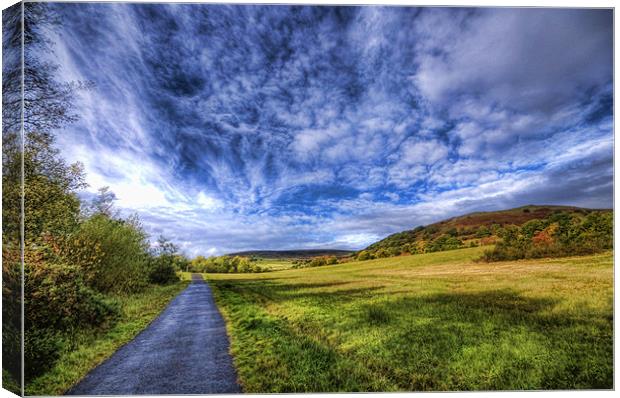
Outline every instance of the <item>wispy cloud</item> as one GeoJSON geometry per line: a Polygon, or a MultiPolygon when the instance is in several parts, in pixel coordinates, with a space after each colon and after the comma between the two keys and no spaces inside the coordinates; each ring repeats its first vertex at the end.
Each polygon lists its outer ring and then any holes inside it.
{"type": "Polygon", "coordinates": [[[139,212],[149,233],[163,233],[182,243],[188,254],[217,253],[246,249],[277,249],[307,247],[359,248],[389,233],[469,211],[543,202],[610,208],[613,194],[612,47],[612,12],[608,10],[375,7],[238,6],[175,4],[66,3],[55,5],[63,20],[59,33],[51,34],[57,48],[52,56],[61,66],[62,80],[94,80],[96,89],[79,94],[80,121],[57,135],[65,157],[85,163],[90,192],[109,184],[124,211],[139,212]]]}

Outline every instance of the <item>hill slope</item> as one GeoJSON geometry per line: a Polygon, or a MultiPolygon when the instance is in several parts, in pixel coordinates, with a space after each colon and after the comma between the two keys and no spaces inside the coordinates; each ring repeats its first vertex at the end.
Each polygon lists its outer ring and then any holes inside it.
{"type": "Polygon", "coordinates": [[[491,241],[499,228],[509,225],[520,226],[531,220],[538,219],[544,219],[555,213],[563,212],[582,217],[594,211],[612,211],[610,210],[599,210],[565,206],[539,205],[530,205],[506,210],[487,212],[477,212],[451,218],[440,222],[393,234],[367,247],[365,251],[377,252],[382,249],[386,251],[391,255],[397,255],[391,251],[410,252],[420,245],[440,239],[443,246],[442,250],[460,247],[463,243],[475,245],[488,243],[484,240],[491,241]]]}

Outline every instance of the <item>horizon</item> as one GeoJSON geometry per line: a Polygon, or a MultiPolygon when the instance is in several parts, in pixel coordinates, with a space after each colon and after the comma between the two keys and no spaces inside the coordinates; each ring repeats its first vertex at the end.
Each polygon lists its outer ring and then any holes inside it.
{"type": "Polygon", "coordinates": [[[58,64],[61,81],[94,81],[94,89],[78,93],[75,110],[81,119],[56,134],[63,158],[84,163],[88,188],[79,195],[89,199],[99,187],[108,186],[117,196],[116,206],[125,214],[137,212],[150,235],[165,234],[191,256],[253,251],[333,249],[358,250],[393,233],[476,211],[493,211],[538,204],[613,209],[613,12],[605,9],[454,8],[379,6],[281,6],[188,4],[52,3],[62,22],[57,32],[46,32],[55,46],[50,61],[58,64]]]}

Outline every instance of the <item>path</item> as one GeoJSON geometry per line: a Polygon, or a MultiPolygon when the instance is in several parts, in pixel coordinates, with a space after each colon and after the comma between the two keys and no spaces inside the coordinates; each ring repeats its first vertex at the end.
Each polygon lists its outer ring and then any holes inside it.
{"type": "Polygon", "coordinates": [[[199,274],[193,274],[191,284],[171,302],[155,321],[130,342],[121,348],[107,360],[94,369],[81,381],[66,393],[70,395],[200,394],[242,392],[236,380],[236,372],[228,351],[229,344],[224,321],[217,308],[210,289],[199,274]]]}

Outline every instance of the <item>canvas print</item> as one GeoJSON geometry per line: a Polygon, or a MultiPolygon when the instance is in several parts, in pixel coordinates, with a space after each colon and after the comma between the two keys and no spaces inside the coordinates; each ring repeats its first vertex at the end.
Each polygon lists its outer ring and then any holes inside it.
{"type": "Polygon", "coordinates": [[[18,395],[94,395],[551,390],[613,390],[613,9],[221,4],[101,2],[22,2],[2,10],[2,387],[18,395]]]}

